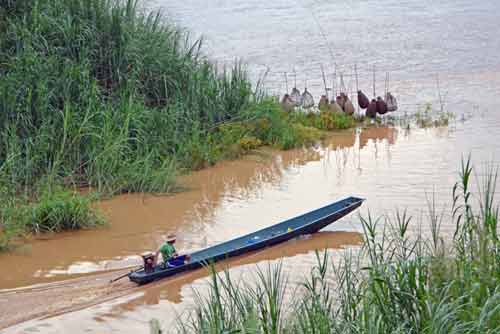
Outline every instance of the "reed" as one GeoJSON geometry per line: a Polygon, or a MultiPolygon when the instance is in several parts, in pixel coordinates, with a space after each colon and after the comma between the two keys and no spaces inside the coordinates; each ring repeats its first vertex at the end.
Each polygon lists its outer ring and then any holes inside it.
{"type": "MultiPolygon", "coordinates": [[[[474,171],[469,160],[463,160],[459,179],[453,191],[453,213],[452,222],[456,224],[457,231],[450,246],[446,246],[439,230],[445,216],[437,211],[434,198],[428,200],[428,216],[432,234],[429,238],[410,231],[413,219],[404,211],[396,212],[393,217],[373,218],[370,214],[361,220],[364,232],[364,244],[359,251],[347,251],[340,261],[332,262],[327,253],[316,252],[317,263],[306,280],[290,297],[291,312],[274,312],[273,323],[281,325],[268,328],[266,320],[259,311],[263,308],[263,301],[278,306],[284,311],[283,298],[279,293],[268,293],[269,300],[262,295],[249,293],[253,289],[249,283],[236,284],[227,272],[223,278],[213,274],[211,292],[213,297],[215,281],[222,288],[224,298],[217,299],[217,307],[225,312],[212,312],[209,322],[206,312],[200,310],[215,309],[211,298],[198,300],[196,315],[189,325],[180,321],[180,331],[187,333],[237,332],[244,333],[427,333],[498,333],[500,321],[500,243],[498,239],[498,204],[494,197],[498,171],[490,166],[479,179],[477,192],[472,193],[470,184],[474,171]],[[211,324],[222,322],[222,313],[233,325],[214,329],[211,324]],[[245,305],[246,312],[233,305],[245,305]]],[[[281,267],[277,266],[266,272],[260,272],[254,285],[263,287],[272,286],[272,291],[283,291],[287,279],[282,279],[281,267]],[[265,283],[273,280],[274,285],[265,283]]]]}
{"type": "Polygon", "coordinates": [[[38,187],[39,193],[36,194],[36,201],[24,196],[2,196],[9,200],[0,204],[0,225],[2,233],[0,233],[0,250],[7,250],[16,244],[11,243],[17,241],[28,233],[35,234],[83,229],[100,226],[105,223],[102,215],[97,209],[92,206],[92,202],[97,198],[94,194],[81,195],[71,190],[65,190],[64,188],[50,184],[50,188],[45,184],[38,187]]]}
{"type": "Polygon", "coordinates": [[[280,264],[273,266],[269,265],[265,269],[259,268],[256,273],[256,284],[252,285],[235,282],[226,270],[222,275],[216,273],[215,268],[211,265],[211,282],[208,296],[196,295],[196,304],[200,306],[179,324],[178,331],[185,333],[251,333],[277,334],[282,332],[285,326],[283,322],[283,301],[287,282],[282,272],[282,268],[280,264]]]}

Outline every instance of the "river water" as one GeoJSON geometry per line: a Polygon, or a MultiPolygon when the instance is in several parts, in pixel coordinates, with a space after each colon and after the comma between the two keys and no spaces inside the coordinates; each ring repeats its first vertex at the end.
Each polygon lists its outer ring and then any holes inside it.
{"type": "MultiPolygon", "coordinates": [[[[148,9],[160,8],[195,35],[204,34],[206,53],[220,64],[230,64],[236,58],[244,60],[255,81],[266,71],[265,86],[272,94],[281,94],[294,85],[294,72],[298,88],[307,87],[317,99],[324,90],[321,70],[323,66],[330,88],[333,72],[337,74],[336,86],[340,85],[341,73],[346,89],[353,92],[356,87],[353,67],[358,66],[358,86],[372,95],[374,68],[377,95],[383,94],[389,72],[388,88],[398,97],[401,107],[397,115],[411,114],[422,110],[426,103],[439,110],[439,94],[446,110],[457,116],[446,126],[425,128],[389,126],[377,126],[335,133],[322,144],[312,148],[281,152],[265,150],[237,161],[229,161],[182,178],[187,190],[173,196],[122,195],[98,204],[110,221],[110,226],[100,230],[69,233],[34,240],[12,253],[0,255],[0,264],[9,270],[0,277],[0,289],[8,289],[66,279],[136,264],[138,260],[135,254],[157,247],[163,234],[178,233],[178,250],[199,249],[269,225],[350,195],[367,198],[359,213],[377,216],[393,213],[396,208],[407,209],[414,217],[412,227],[418,229],[425,214],[426,198],[434,194],[440,207],[448,218],[452,187],[457,178],[460,159],[471,153],[479,175],[487,163],[498,164],[500,119],[494,97],[500,96],[500,41],[497,37],[500,5],[497,1],[397,1],[393,0],[307,1],[220,0],[207,2],[193,0],[175,1],[156,0],[145,3],[148,9]]],[[[198,271],[92,307],[42,320],[33,320],[6,329],[5,333],[59,333],[74,332],[101,333],[145,331],[149,318],[158,317],[166,328],[178,315],[193,306],[194,291],[206,286],[206,272],[198,271]]],[[[361,226],[355,213],[330,226],[323,232],[306,239],[298,240],[229,262],[233,273],[245,275],[254,271],[254,266],[281,259],[292,282],[299,282],[315,262],[314,249],[330,248],[334,257],[342,256],[342,248],[359,247],[361,226]]],[[[455,227],[445,219],[443,233],[450,235],[455,227]]],[[[9,307],[0,291],[0,311],[9,307]]]]}

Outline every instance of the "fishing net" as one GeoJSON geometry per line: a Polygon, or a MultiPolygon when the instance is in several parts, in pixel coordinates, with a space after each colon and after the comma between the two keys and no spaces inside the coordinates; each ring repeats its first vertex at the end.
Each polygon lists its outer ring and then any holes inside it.
{"type": "Polygon", "coordinates": [[[387,104],[385,102],[381,97],[377,97],[376,106],[377,113],[378,113],[381,115],[386,114],[388,110],[387,104]]]}
{"type": "Polygon", "coordinates": [[[329,106],[329,101],[327,96],[326,95],[322,95],[319,102],[318,107],[319,109],[323,111],[324,110],[328,110],[329,106]]]}
{"type": "Polygon", "coordinates": [[[341,95],[336,97],[336,102],[340,107],[343,110],[344,109],[345,101],[344,97],[341,95]]]}
{"type": "Polygon", "coordinates": [[[366,109],[368,106],[370,102],[370,101],[366,95],[360,90],[358,90],[358,97],[357,95],[358,100],[358,104],[361,109],[366,109]]]}
{"type": "Polygon", "coordinates": [[[369,104],[366,110],[366,116],[371,118],[375,118],[377,113],[377,103],[375,99],[372,99],[372,100],[369,104]]]}
{"type": "Polygon", "coordinates": [[[283,109],[284,110],[288,112],[292,110],[294,107],[294,103],[291,99],[289,95],[290,94],[285,94],[282,99],[281,101],[281,105],[283,109]]]}
{"type": "Polygon", "coordinates": [[[290,95],[290,99],[294,106],[301,106],[302,104],[302,96],[299,90],[295,87],[294,87],[290,95]]]}
{"type": "Polygon", "coordinates": [[[385,101],[387,105],[387,109],[389,112],[393,112],[397,110],[398,108],[397,101],[395,97],[389,92],[387,92],[385,97],[385,101]]]}
{"type": "Polygon", "coordinates": [[[348,98],[345,102],[344,107],[344,112],[349,115],[353,115],[355,111],[355,109],[353,104],[348,98]]]}
{"type": "Polygon", "coordinates": [[[302,95],[302,107],[307,109],[312,107],[315,105],[313,96],[305,89],[304,93],[302,95]]]}
{"type": "Polygon", "coordinates": [[[333,101],[335,102],[333,102],[329,105],[329,109],[331,112],[338,113],[342,113],[343,111],[342,109],[337,102],[333,101]]]}

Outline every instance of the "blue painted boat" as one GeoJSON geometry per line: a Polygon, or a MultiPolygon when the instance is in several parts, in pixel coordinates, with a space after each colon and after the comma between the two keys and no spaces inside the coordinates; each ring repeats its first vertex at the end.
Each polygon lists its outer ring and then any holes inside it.
{"type": "Polygon", "coordinates": [[[130,280],[139,284],[143,284],[147,283],[183,272],[199,268],[204,265],[257,250],[287,241],[301,235],[312,234],[343,217],[359,207],[362,203],[364,199],[353,197],[349,197],[344,199],[323,207],[277,224],[243,236],[193,253],[188,255],[183,255],[169,261],[168,265],[161,264],[156,266],[148,272],[143,269],[129,273],[128,276],[130,280]]]}

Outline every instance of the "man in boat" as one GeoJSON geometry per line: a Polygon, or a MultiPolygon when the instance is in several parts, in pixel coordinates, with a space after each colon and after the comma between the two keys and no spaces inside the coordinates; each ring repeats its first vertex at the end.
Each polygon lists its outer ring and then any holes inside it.
{"type": "Polygon", "coordinates": [[[174,244],[176,240],[176,236],[172,234],[171,234],[166,237],[166,238],[164,242],[158,249],[155,254],[155,259],[157,263],[158,257],[158,255],[161,253],[164,265],[168,267],[168,261],[177,257],[178,255],[174,246],[174,244]]]}

